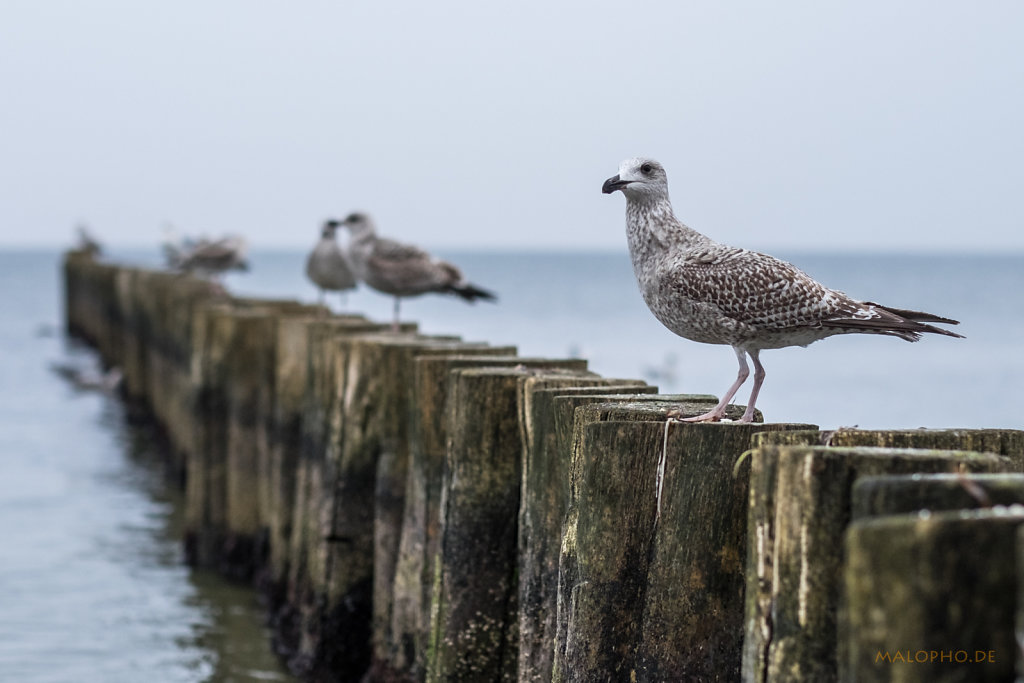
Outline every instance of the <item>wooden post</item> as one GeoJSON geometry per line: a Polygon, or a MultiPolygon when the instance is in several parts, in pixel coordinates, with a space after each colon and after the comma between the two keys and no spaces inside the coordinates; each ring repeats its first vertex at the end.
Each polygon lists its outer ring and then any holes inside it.
{"type": "Polygon", "coordinates": [[[962,510],[1024,504],[1024,474],[998,474],[931,474],[893,475],[858,478],[854,484],[851,496],[851,516],[853,520],[877,516],[926,511],[962,510]]]}
{"type": "Polygon", "coordinates": [[[427,681],[516,681],[517,651],[517,522],[520,498],[522,443],[518,417],[519,382],[538,372],[579,376],[585,368],[585,361],[568,360],[541,370],[521,364],[513,367],[467,368],[452,372],[449,387],[449,445],[442,478],[440,543],[441,549],[435,564],[427,681]]]}
{"type": "Polygon", "coordinates": [[[1024,507],[888,516],[857,521],[851,525],[846,539],[845,602],[841,621],[847,646],[839,680],[860,683],[897,680],[905,682],[970,681],[979,683],[1012,680],[1019,653],[1014,630],[1019,571],[1018,558],[1018,533],[1024,525],[1024,507]]]}
{"type": "Polygon", "coordinates": [[[393,632],[395,601],[401,598],[402,590],[396,591],[396,573],[408,475],[412,420],[415,404],[415,362],[417,358],[458,355],[505,355],[515,350],[507,347],[491,347],[486,345],[436,337],[403,339],[392,335],[378,335],[375,339],[380,357],[375,364],[377,372],[392,378],[396,392],[389,402],[393,402],[394,411],[389,411],[389,425],[383,428],[377,437],[378,449],[375,489],[373,540],[373,662],[370,676],[371,680],[393,680],[403,675],[394,662],[401,647],[393,632]]]}
{"type": "MultiPolygon", "coordinates": [[[[611,400],[608,392],[653,394],[657,389],[639,380],[609,379],[598,377],[527,376],[521,381],[518,402],[523,445],[522,456],[522,485],[518,534],[519,560],[518,576],[519,634],[518,679],[522,681],[550,681],[553,664],[560,544],[565,516],[568,507],[571,434],[561,436],[556,426],[556,399],[573,398],[572,407],[561,409],[571,416],[574,406],[585,403],[611,400]]],[[[569,406],[568,399],[560,405],[569,406]]]]}
{"type": "MultiPolygon", "coordinates": [[[[342,399],[344,392],[344,374],[340,372],[341,340],[348,336],[383,331],[389,326],[368,322],[360,317],[334,316],[310,321],[307,328],[307,363],[301,434],[301,446],[295,471],[295,488],[289,549],[290,562],[285,604],[278,616],[281,627],[281,648],[290,653],[291,668],[306,675],[316,675],[353,666],[348,658],[353,650],[330,640],[337,630],[328,606],[330,571],[330,546],[335,540],[331,532],[334,486],[341,445],[342,399]]],[[[414,332],[415,326],[404,325],[400,332],[414,332]]]]}
{"type": "Polygon", "coordinates": [[[193,378],[195,389],[192,423],[194,427],[193,450],[188,456],[185,516],[186,534],[186,557],[191,564],[210,567],[216,565],[226,532],[226,505],[227,393],[225,370],[234,332],[234,318],[227,304],[214,304],[197,310],[193,326],[193,378]]]}
{"type": "Polygon", "coordinates": [[[914,429],[892,430],[865,430],[853,428],[840,428],[835,430],[810,430],[765,434],[758,443],[780,445],[826,445],[842,447],[923,448],[933,450],[952,450],[982,452],[1006,456],[1019,463],[1018,470],[1024,470],[1024,430],[1008,429],[914,429]]]}
{"type": "Polygon", "coordinates": [[[747,573],[743,679],[752,682],[792,680],[836,681],[837,671],[836,613],[839,596],[839,576],[842,566],[842,535],[850,521],[850,493],[854,480],[859,476],[903,473],[1009,471],[1014,465],[1002,456],[959,451],[899,449],[870,447],[846,448],[819,446],[777,446],[764,442],[785,437],[766,434],[751,460],[750,512],[747,573]]]}
{"type": "Polygon", "coordinates": [[[806,429],[808,425],[698,424],[664,421],[668,411],[681,409],[684,416],[706,411],[708,402],[680,397],[641,397],[633,402],[587,404],[576,409],[571,496],[560,560],[556,651],[552,681],[626,680],[731,680],[738,675],[741,649],[742,597],[742,561],[746,528],[745,469],[734,477],[733,466],[756,432],[781,429],[806,429]]]}
{"type": "Polygon", "coordinates": [[[390,627],[390,599],[393,583],[395,543],[402,512],[400,505],[404,491],[408,441],[408,419],[410,407],[411,362],[414,357],[457,351],[486,352],[489,347],[461,343],[457,338],[370,333],[344,337],[336,341],[335,370],[338,383],[338,422],[329,439],[337,448],[329,448],[325,479],[328,494],[324,519],[328,520],[325,573],[327,584],[325,619],[331,630],[323,635],[331,644],[333,663],[329,670],[346,675],[362,674],[371,661],[371,630],[375,579],[380,578],[381,610],[385,612],[377,622],[390,627]],[[380,466],[393,467],[397,456],[401,461],[402,478],[398,489],[385,500],[377,497],[380,466]],[[387,530],[394,539],[382,539],[379,546],[375,541],[375,518],[383,502],[389,516],[396,517],[394,528],[387,530]]]}
{"type": "MultiPolygon", "coordinates": [[[[563,366],[567,361],[502,355],[471,356],[463,353],[459,355],[415,358],[412,432],[402,527],[395,573],[392,636],[394,651],[391,660],[395,669],[411,680],[422,680],[426,674],[426,662],[431,620],[430,614],[435,562],[439,551],[440,501],[443,471],[449,435],[447,418],[450,402],[448,391],[450,372],[460,368],[521,366],[539,369],[563,366]]],[[[583,361],[573,364],[577,369],[584,365],[583,361]]]]}

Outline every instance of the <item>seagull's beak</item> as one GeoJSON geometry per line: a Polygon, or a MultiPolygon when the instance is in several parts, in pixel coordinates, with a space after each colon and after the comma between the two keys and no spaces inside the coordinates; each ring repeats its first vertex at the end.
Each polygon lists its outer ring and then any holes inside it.
{"type": "Polygon", "coordinates": [[[633,181],[623,180],[617,175],[610,178],[605,181],[602,187],[602,192],[606,194],[610,194],[617,190],[619,190],[631,183],[633,181]]]}

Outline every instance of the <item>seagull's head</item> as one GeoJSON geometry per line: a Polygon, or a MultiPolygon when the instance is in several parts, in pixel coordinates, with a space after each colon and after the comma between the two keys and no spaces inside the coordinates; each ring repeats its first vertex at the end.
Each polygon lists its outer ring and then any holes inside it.
{"type": "Polygon", "coordinates": [[[661,164],[654,160],[646,158],[634,158],[625,161],[620,165],[619,174],[605,181],[602,188],[603,193],[608,195],[620,189],[629,200],[650,200],[668,197],[667,176],[661,164]]]}
{"type": "Polygon", "coordinates": [[[363,234],[367,233],[372,234],[376,231],[371,219],[367,214],[360,212],[353,212],[346,217],[341,223],[344,227],[348,228],[353,235],[358,234],[363,234]]]}
{"type": "Polygon", "coordinates": [[[321,233],[323,238],[334,238],[337,228],[341,226],[341,222],[335,219],[329,219],[324,222],[321,233]]]}

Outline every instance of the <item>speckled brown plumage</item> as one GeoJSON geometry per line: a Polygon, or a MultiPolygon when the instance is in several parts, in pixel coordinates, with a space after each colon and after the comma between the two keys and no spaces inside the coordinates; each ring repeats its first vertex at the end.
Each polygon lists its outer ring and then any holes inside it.
{"type": "Polygon", "coordinates": [[[889,335],[916,342],[924,332],[957,337],[961,336],[926,323],[954,324],[958,321],[921,312],[898,309],[858,300],[824,286],[791,264],[765,254],[723,245],[686,226],[675,217],[668,194],[667,177],[659,162],[648,159],[632,159],[622,163],[619,174],[604,183],[605,194],[620,190],[627,197],[626,226],[633,267],[644,299],[653,314],[671,331],[692,341],[733,346],[741,367],[737,380],[713,411],[694,420],[719,420],[726,406],[748,375],[746,356],[750,355],[755,367],[755,383],[743,420],[750,421],[764,374],[758,355],[760,350],[805,345],[836,334],[865,333],[889,335]]]}
{"type": "Polygon", "coordinates": [[[349,259],[359,279],[374,289],[395,296],[393,327],[398,328],[400,299],[428,293],[452,294],[470,302],[480,299],[495,301],[495,295],[466,281],[461,272],[456,266],[433,256],[418,247],[378,236],[373,221],[365,213],[352,213],[341,224],[350,230],[349,259]]]}

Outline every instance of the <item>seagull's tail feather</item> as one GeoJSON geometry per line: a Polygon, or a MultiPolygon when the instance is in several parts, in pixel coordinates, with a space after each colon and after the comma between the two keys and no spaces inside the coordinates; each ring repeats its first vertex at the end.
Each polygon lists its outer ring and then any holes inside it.
{"type": "Polygon", "coordinates": [[[906,323],[914,324],[912,331],[918,333],[916,338],[920,338],[920,333],[930,333],[939,334],[956,338],[965,338],[960,334],[925,323],[932,322],[954,325],[958,325],[959,321],[924,312],[892,308],[875,304],[876,307],[901,319],[906,323]]]}
{"type": "Polygon", "coordinates": [[[478,299],[490,301],[497,301],[497,296],[491,292],[475,286],[469,283],[456,283],[448,287],[446,291],[459,297],[469,302],[474,302],[478,299]]]}
{"type": "Polygon", "coordinates": [[[932,333],[964,339],[963,335],[925,323],[932,322],[957,325],[959,321],[923,312],[892,308],[871,302],[865,302],[861,305],[874,313],[870,318],[846,317],[823,321],[822,325],[826,327],[838,327],[850,332],[872,333],[896,336],[911,342],[918,341],[923,333],[932,333]]]}
{"type": "Polygon", "coordinates": [[[865,305],[874,306],[900,317],[910,321],[924,323],[939,323],[955,325],[959,324],[959,321],[924,312],[903,309],[899,309],[870,302],[865,302],[865,305]]]}

